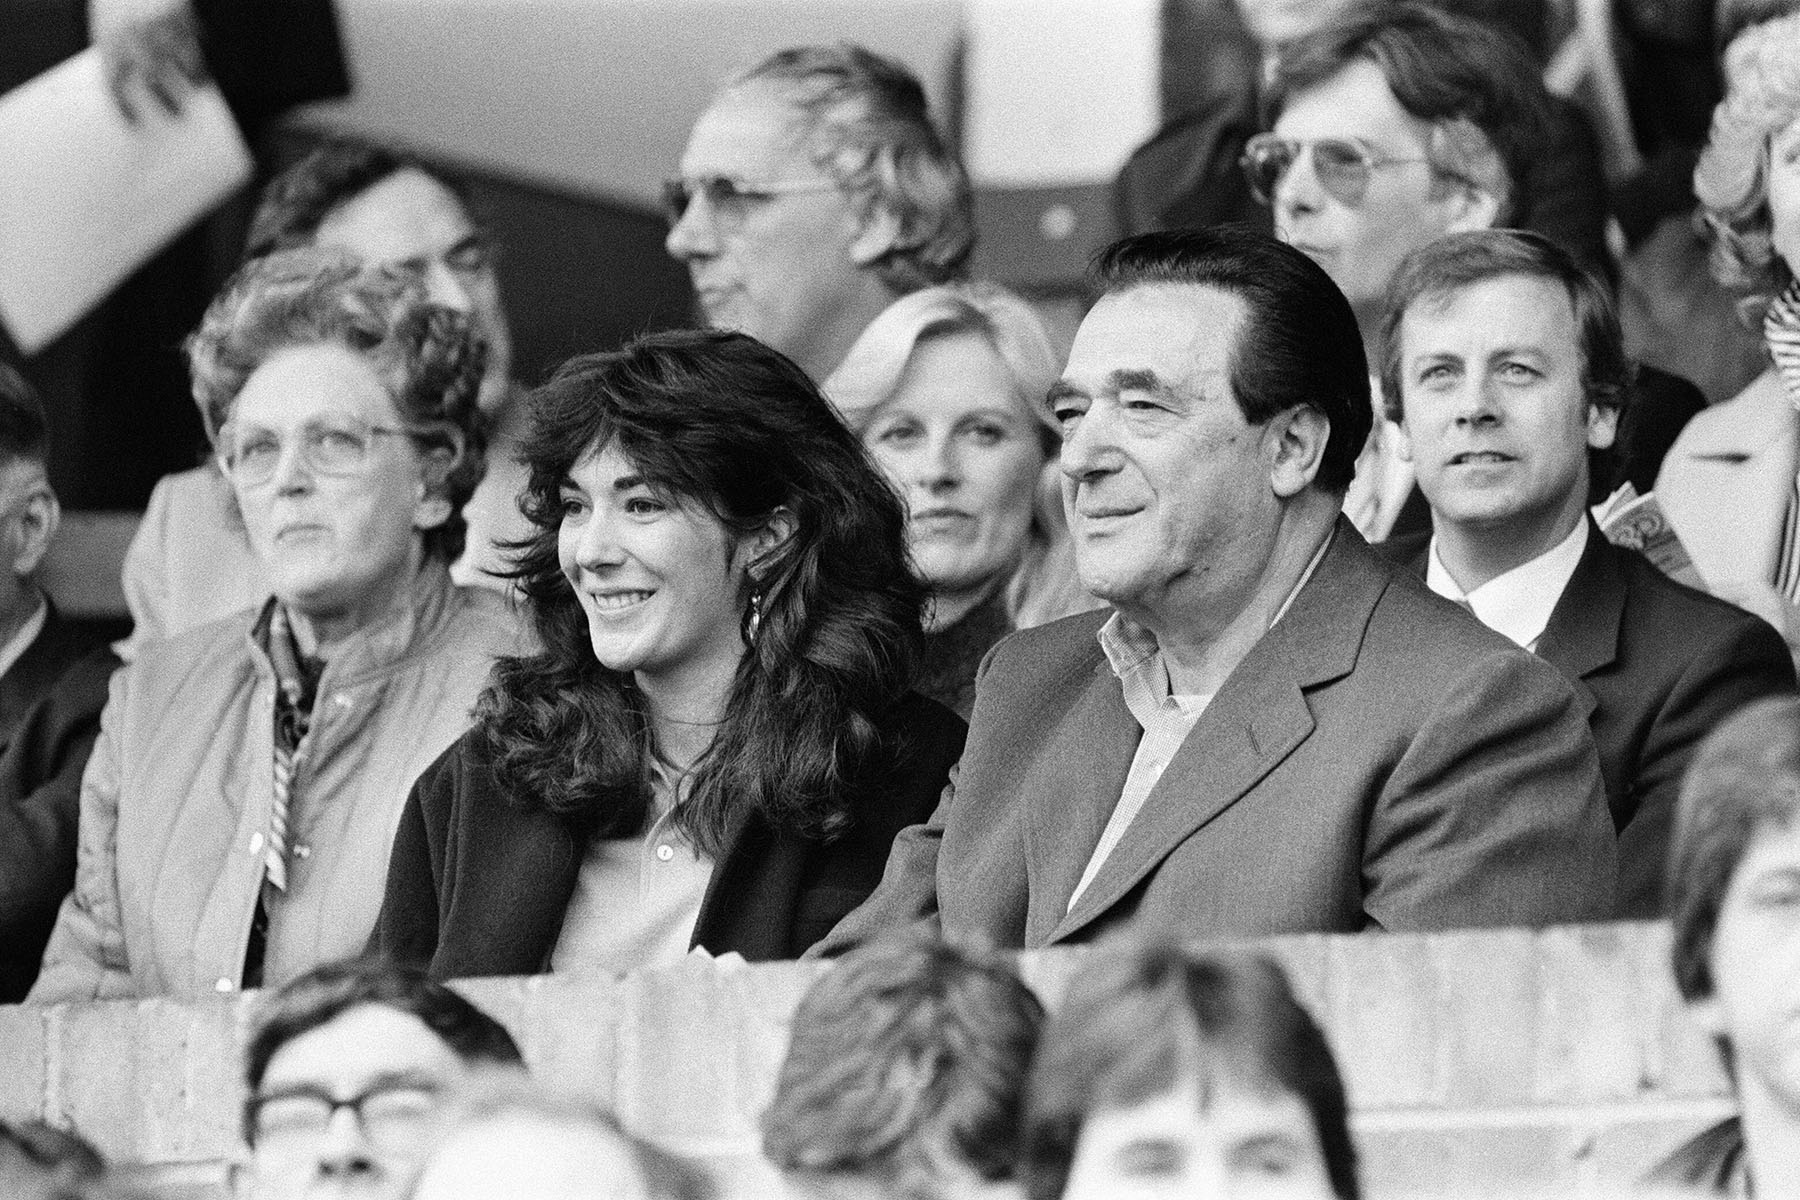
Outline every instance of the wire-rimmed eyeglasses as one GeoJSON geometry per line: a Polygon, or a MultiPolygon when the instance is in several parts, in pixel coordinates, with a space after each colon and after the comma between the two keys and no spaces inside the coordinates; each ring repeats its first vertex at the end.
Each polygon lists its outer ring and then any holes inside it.
{"type": "Polygon", "coordinates": [[[1374,171],[1385,167],[1429,162],[1425,157],[1383,157],[1355,140],[1344,138],[1294,139],[1264,132],[1251,138],[1239,161],[1253,194],[1262,204],[1271,204],[1280,181],[1304,153],[1311,156],[1312,169],[1322,188],[1338,202],[1354,207],[1362,202],[1374,171]]]}

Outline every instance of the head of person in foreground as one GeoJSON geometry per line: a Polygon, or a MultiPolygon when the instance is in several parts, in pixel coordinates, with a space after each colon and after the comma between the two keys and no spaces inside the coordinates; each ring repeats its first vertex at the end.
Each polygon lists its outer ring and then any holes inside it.
{"type": "Polygon", "coordinates": [[[1009,964],[997,957],[925,936],[902,934],[876,941],[842,958],[810,988],[794,1015],[791,1038],[773,1100],[762,1119],[764,1153],[806,1195],[840,1198],[886,1196],[928,1200],[981,1197],[1015,1177],[1023,1090],[1043,1016],[1042,1006],[1009,964]]]}
{"type": "Polygon", "coordinates": [[[1265,958],[1232,954],[1190,954],[1170,944],[1126,945],[1103,948],[1079,974],[1043,1032],[1027,1091],[1022,1173],[1030,1200],[1075,1200],[1274,1196],[1319,1200],[1357,1200],[1360,1190],[1344,1089],[1325,1035],[1294,996],[1281,969],[1265,958]]]}
{"type": "Polygon", "coordinates": [[[308,1196],[355,1196],[386,1200],[402,1198],[444,1124],[446,1096],[475,1069],[518,1069],[521,1054],[504,1027],[449,988],[412,971],[369,959],[321,965],[262,1000],[246,1052],[243,1135],[250,1152],[244,1181],[255,1200],[308,1196]]]}

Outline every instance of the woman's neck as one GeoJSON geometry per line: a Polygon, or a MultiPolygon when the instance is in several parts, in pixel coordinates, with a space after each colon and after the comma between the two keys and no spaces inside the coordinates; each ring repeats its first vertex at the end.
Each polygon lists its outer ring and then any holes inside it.
{"type": "Polygon", "coordinates": [[[680,771],[690,768],[710,747],[725,720],[736,675],[743,652],[735,658],[719,657],[651,675],[641,671],[634,674],[635,685],[644,697],[648,718],[660,758],[680,771]]]}

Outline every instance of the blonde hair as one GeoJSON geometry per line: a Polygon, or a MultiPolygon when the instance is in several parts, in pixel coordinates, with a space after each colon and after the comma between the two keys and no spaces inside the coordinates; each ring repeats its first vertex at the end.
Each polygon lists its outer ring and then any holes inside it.
{"type": "Polygon", "coordinates": [[[1694,172],[1694,188],[1701,205],[1700,215],[1712,243],[1712,272],[1722,284],[1764,299],[1774,296],[1793,278],[1798,264],[1784,263],[1774,249],[1768,198],[1769,139],[1800,117],[1800,13],[1749,27],[1732,42],[1725,55],[1726,97],[1715,107],[1708,141],[1694,172]]]}
{"type": "Polygon", "coordinates": [[[976,333],[991,345],[1013,381],[1013,397],[1037,424],[1046,459],[1035,488],[1030,540],[1005,585],[1005,607],[1016,628],[1025,628],[1096,606],[1076,583],[1054,452],[1060,433],[1042,398],[1059,375],[1064,355],[1031,305],[1017,294],[992,283],[957,282],[920,289],[893,302],[871,324],[824,386],[826,394],[850,428],[860,436],[870,427],[881,407],[893,397],[918,346],[928,339],[959,331],[976,333]]]}

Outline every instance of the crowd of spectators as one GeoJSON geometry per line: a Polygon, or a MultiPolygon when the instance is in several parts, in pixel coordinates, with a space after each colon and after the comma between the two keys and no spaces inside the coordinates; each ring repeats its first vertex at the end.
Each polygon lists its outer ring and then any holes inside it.
{"type": "MultiPolygon", "coordinates": [[[[1721,1050],[1742,1114],[1674,1151],[1646,1184],[1723,1195],[1800,1195],[1800,695],[1800,16],[1775,3],[1579,5],[1554,56],[1482,5],[1433,0],[1235,0],[1250,59],[1132,155],[1115,185],[1121,236],[1096,255],[1071,344],[1024,297],[970,273],[975,199],[950,137],[907,67],[853,44],[786,48],[732,78],[698,115],[666,189],[667,251],[692,277],[696,326],[590,348],[533,388],[516,381],[489,230],[452,179],[395,149],[330,142],[266,183],[239,266],[184,347],[212,459],[159,483],[123,567],[134,630],[115,652],[71,633],[35,580],[60,516],[43,468],[48,420],[27,382],[0,366],[0,1001],[33,1004],[263,990],[245,1055],[241,1195],[709,1197],[714,1183],[585,1100],[538,1087],[508,1030],[445,984],[469,976],[639,970],[709,957],[833,959],[802,1003],[762,1129],[764,1155],[798,1196],[1361,1196],[1349,1103],[1327,1038],[1270,959],[1190,942],[1669,918],[1676,989],[1721,1050]],[[1633,358],[1626,315],[1685,237],[1705,240],[1717,283],[1671,295],[1760,342],[1756,372],[1633,358]],[[1053,1013],[1020,981],[1010,951],[1100,943],[1053,1013]]],[[[128,1196],[136,1186],[68,1130],[0,1123],[0,1179],[9,1195],[128,1196]]],[[[179,108],[210,4],[109,31],[114,66],[179,108]]]]}

